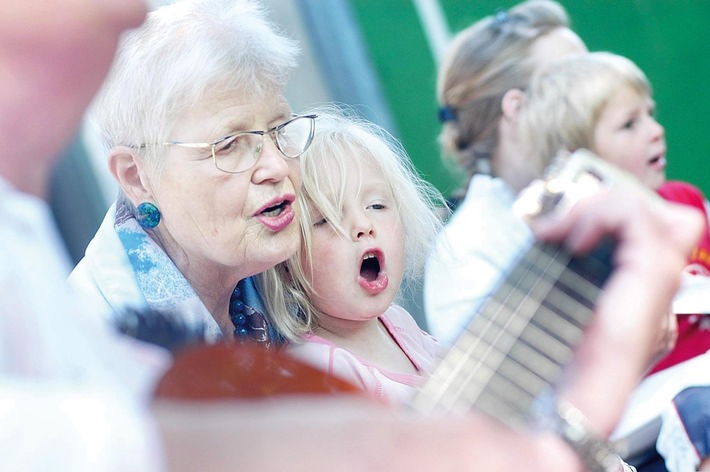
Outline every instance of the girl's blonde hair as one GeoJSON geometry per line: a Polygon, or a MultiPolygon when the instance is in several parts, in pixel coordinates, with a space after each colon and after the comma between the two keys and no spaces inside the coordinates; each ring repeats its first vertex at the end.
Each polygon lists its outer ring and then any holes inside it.
{"type": "Polygon", "coordinates": [[[342,237],[348,237],[340,223],[346,203],[345,189],[347,180],[361,178],[365,165],[374,165],[386,180],[404,231],[406,260],[405,277],[420,280],[429,250],[442,224],[442,212],[446,209],[444,197],[430,184],[420,177],[400,143],[382,128],[358,117],[346,109],[332,105],[308,111],[318,115],[314,140],[309,149],[301,157],[303,183],[298,205],[301,228],[301,251],[285,262],[261,274],[257,280],[268,310],[278,331],[288,340],[295,340],[302,334],[311,330],[321,314],[309,300],[315,289],[301,264],[326,264],[330,262],[313,259],[311,237],[313,216],[310,209],[318,211],[342,237]],[[353,173],[350,169],[353,162],[357,170],[353,173]]]}
{"type": "Polygon", "coordinates": [[[467,173],[467,181],[477,172],[487,172],[483,163],[489,163],[498,145],[497,125],[502,115],[501,105],[502,99],[507,90],[526,87],[535,68],[531,52],[537,39],[559,28],[569,27],[569,21],[566,11],[559,3],[549,0],[528,0],[507,11],[502,11],[482,19],[457,34],[453,40],[438,75],[437,94],[440,106],[453,112],[455,119],[445,119],[439,138],[446,160],[451,160],[467,173]]]}
{"type": "Polygon", "coordinates": [[[534,76],[522,101],[518,119],[520,138],[527,157],[536,164],[537,171],[541,171],[559,151],[574,151],[581,148],[593,150],[594,132],[601,114],[612,97],[621,90],[629,88],[644,96],[651,96],[651,86],[645,74],[630,59],[607,52],[596,52],[565,58],[555,61],[540,69],[534,76]]]}

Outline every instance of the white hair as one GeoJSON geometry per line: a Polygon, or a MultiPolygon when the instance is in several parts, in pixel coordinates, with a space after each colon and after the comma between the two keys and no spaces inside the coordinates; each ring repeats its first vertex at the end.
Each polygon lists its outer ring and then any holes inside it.
{"type": "MultiPolygon", "coordinates": [[[[107,80],[93,105],[92,115],[103,135],[104,143],[109,149],[120,144],[136,148],[144,144],[160,143],[168,139],[173,126],[184,112],[197,105],[207,96],[216,97],[238,94],[243,96],[281,93],[296,62],[297,48],[295,43],[281,33],[266,17],[263,7],[254,0],[182,0],[152,11],[142,26],[125,34],[120,43],[116,59],[107,80]]],[[[159,158],[163,154],[159,146],[148,146],[143,153],[157,168],[162,167],[159,158]]]]}

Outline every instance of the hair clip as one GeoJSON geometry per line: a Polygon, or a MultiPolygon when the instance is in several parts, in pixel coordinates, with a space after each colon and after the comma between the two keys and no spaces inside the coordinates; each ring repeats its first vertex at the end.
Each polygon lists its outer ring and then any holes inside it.
{"type": "Polygon", "coordinates": [[[498,27],[510,21],[510,17],[509,13],[505,10],[500,9],[496,12],[493,19],[493,23],[492,23],[494,27],[498,27]]]}
{"type": "Polygon", "coordinates": [[[450,121],[456,121],[457,119],[455,109],[448,105],[444,105],[438,109],[438,119],[443,123],[450,121]]]}

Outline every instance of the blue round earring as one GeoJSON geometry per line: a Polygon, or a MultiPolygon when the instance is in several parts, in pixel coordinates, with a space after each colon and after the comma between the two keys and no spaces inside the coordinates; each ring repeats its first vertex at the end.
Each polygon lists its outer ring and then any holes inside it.
{"type": "Polygon", "coordinates": [[[151,229],[155,227],[159,224],[161,217],[159,209],[153,204],[149,202],[143,202],[137,206],[135,217],[142,228],[147,229],[151,229]]]}

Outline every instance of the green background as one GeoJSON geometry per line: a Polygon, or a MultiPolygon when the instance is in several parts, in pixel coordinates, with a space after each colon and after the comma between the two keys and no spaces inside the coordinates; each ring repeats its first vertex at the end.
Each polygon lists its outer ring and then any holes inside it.
{"type": "MultiPolygon", "coordinates": [[[[708,43],[710,39],[710,0],[673,1],[669,0],[618,0],[612,1],[584,0],[564,1],[560,4],[567,8],[573,28],[587,44],[590,50],[606,50],[629,57],[644,70],[652,84],[657,105],[657,118],[665,127],[668,146],[668,179],[686,180],[701,188],[706,195],[710,195],[710,127],[705,119],[710,103],[706,85],[710,79],[710,59],[708,43]]],[[[398,135],[421,173],[447,195],[459,185],[453,174],[442,165],[436,140],[440,127],[436,117],[435,83],[436,79],[435,65],[412,1],[408,0],[353,0],[353,5],[396,123],[398,135]]],[[[517,1],[465,0],[441,0],[452,34],[497,10],[515,5],[517,1]]]]}

